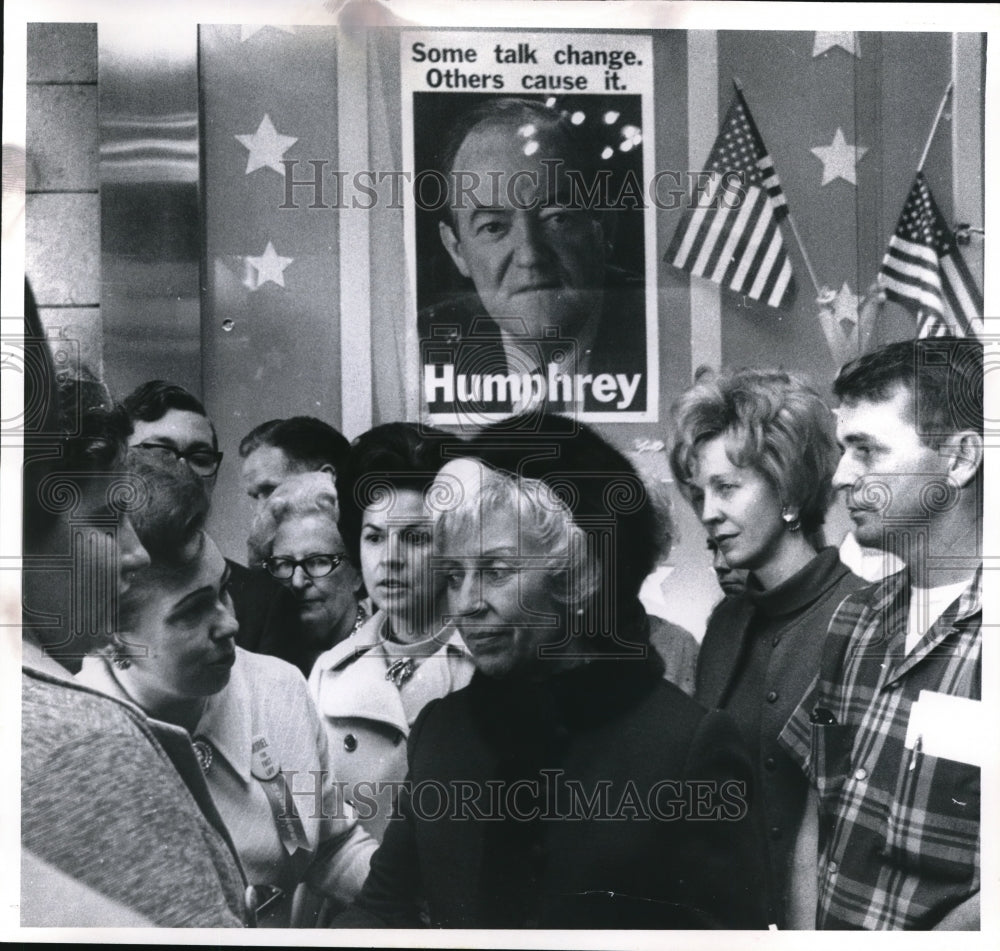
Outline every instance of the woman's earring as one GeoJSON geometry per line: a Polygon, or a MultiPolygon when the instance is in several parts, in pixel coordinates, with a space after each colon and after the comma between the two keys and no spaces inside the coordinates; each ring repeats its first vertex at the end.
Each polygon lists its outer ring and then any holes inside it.
{"type": "Polygon", "coordinates": [[[782,510],[781,516],[789,531],[794,532],[798,532],[801,526],[799,515],[789,509],[786,505],[782,510]]]}
{"type": "Polygon", "coordinates": [[[131,667],[132,663],[129,657],[124,643],[116,637],[112,641],[111,661],[115,668],[119,670],[125,670],[131,667]]]}

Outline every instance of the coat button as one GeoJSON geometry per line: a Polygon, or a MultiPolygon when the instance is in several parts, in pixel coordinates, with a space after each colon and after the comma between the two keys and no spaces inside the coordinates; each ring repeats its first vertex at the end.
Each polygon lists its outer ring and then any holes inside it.
{"type": "Polygon", "coordinates": [[[775,840],[780,839],[782,835],[782,831],[780,827],[774,826],[769,829],[771,839],[775,840]]]}
{"type": "Polygon", "coordinates": [[[256,926],[256,918],[259,899],[256,888],[252,885],[248,885],[245,890],[244,895],[244,911],[247,922],[253,926],[256,926]]]}
{"type": "Polygon", "coordinates": [[[344,738],[344,748],[349,754],[357,750],[358,742],[355,736],[349,733],[344,738]]]}
{"type": "Polygon", "coordinates": [[[868,774],[867,770],[862,767],[856,770],[854,774],[854,778],[858,781],[862,781],[867,778],[868,774]]]}
{"type": "Polygon", "coordinates": [[[778,694],[775,690],[770,690],[766,695],[767,702],[772,703],[776,702],[778,698],[778,694]]]}
{"type": "Polygon", "coordinates": [[[764,762],[765,769],[769,771],[774,771],[776,768],[776,761],[774,757],[767,757],[764,762]]]}

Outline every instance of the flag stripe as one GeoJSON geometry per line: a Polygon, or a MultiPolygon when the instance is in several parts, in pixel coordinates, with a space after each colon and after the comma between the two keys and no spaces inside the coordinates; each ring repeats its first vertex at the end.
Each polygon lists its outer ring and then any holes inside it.
{"type": "Polygon", "coordinates": [[[951,316],[956,324],[962,329],[962,335],[967,335],[972,332],[969,316],[974,311],[966,290],[960,280],[956,282],[948,273],[949,269],[957,280],[958,275],[954,273],[954,266],[950,258],[944,258],[942,262],[944,296],[947,307],[946,314],[950,311],[951,316]]]}
{"type": "Polygon", "coordinates": [[[883,270],[894,273],[901,280],[908,280],[939,289],[941,282],[936,263],[932,268],[921,262],[916,262],[911,258],[904,258],[896,255],[886,257],[883,262],[883,270]]]}
{"type": "Polygon", "coordinates": [[[939,313],[943,312],[942,300],[939,294],[929,289],[918,287],[912,284],[900,282],[889,276],[883,270],[882,285],[889,296],[901,303],[905,304],[909,301],[913,301],[920,305],[934,310],[939,313]]]}
{"type": "Polygon", "coordinates": [[[924,245],[906,240],[895,235],[890,238],[889,244],[891,249],[886,256],[901,256],[905,258],[924,262],[932,267],[936,268],[939,259],[932,249],[924,245]]]}
{"type": "Polygon", "coordinates": [[[747,224],[753,209],[753,202],[745,200],[742,204],[738,213],[729,230],[729,234],[719,256],[711,277],[714,282],[722,284],[727,271],[733,266],[734,254],[746,230],[747,224]]]}
{"type": "Polygon", "coordinates": [[[730,207],[724,218],[719,235],[711,254],[708,259],[703,273],[712,280],[718,282],[714,275],[719,268],[725,269],[726,258],[732,253],[728,250],[734,238],[733,233],[739,226],[742,207],[738,213],[735,207],[730,207]]]}
{"type": "Polygon", "coordinates": [[[792,271],[791,264],[786,253],[783,263],[773,290],[768,300],[769,305],[777,307],[781,305],[787,292],[791,289],[792,271]]]}
{"type": "Polygon", "coordinates": [[[747,242],[736,271],[732,278],[729,286],[734,290],[743,290],[743,284],[752,266],[753,262],[769,223],[769,218],[766,207],[758,213],[753,229],[748,235],[747,242]]]}
{"type": "Polygon", "coordinates": [[[675,234],[668,253],[674,266],[685,269],[696,238],[709,209],[708,206],[718,187],[721,177],[713,174],[709,180],[706,199],[703,203],[697,199],[697,192],[693,190],[691,198],[691,206],[685,215],[675,234]],[[674,245],[679,236],[681,238],[675,250],[674,245]]]}
{"type": "Polygon", "coordinates": [[[755,188],[748,192],[747,203],[750,209],[746,223],[744,224],[731,260],[721,282],[725,286],[731,284],[748,250],[754,230],[754,224],[767,205],[769,198],[759,189],[755,188]]]}
{"type": "Polygon", "coordinates": [[[882,271],[883,276],[893,279],[900,287],[909,286],[913,288],[915,293],[926,292],[940,298],[941,294],[940,276],[936,272],[925,269],[916,269],[906,265],[900,265],[898,261],[891,264],[884,264],[882,271]]]}
{"type": "Polygon", "coordinates": [[[949,335],[950,329],[945,321],[938,314],[931,312],[921,312],[918,329],[918,337],[922,338],[933,337],[939,337],[949,335]]]}
{"type": "Polygon", "coordinates": [[[692,232],[692,246],[688,254],[687,261],[687,269],[694,273],[701,274],[695,267],[695,263],[700,253],[701,248],[708,235],[714,220],[711,214],[707,212],[701,216],[697,229],[692,232]]]}
{"type": "Polygon", "coordinates": [[[975,284],[963,258],[950,255],[942,259],[942,268],[945,286],[951,285],[955,293],[961,300],[963,312],[969,315],[976,315],[983,311],[984,301],[975,284]]]}
{"type": "Polygon", "coordinates": [[[757,275],[750,289],[749,296],[759,299],[763,293],[766,282],[777,259],[781,244],[781,237],[779,232],[775,229],[763,259],[757,271],[757,275]]]}
{"type": "Polygon", "coordinates": [[[730,209],[723,207],[716,209],[711,217],[711,223],[704,240],[694,266],[694,273],[701,275],[705,274],[709,260],[715,248],[729,214],[730,209]]]}
{"type": "Polygon", "coordinates": [[[747,293],[754,280],[756,270],[759,266],[770,243],[772,232],[776,225],[769,204],[765,204],[750,239],[742,262],[731,285],[736,290],[740,290],[747,293]]]}
{"type": "Polygon", "coordinates": [[[761,300],[769,301],[773,295],[778,284],[781,279],[786,264],[790,264],[787,253],[782,245],[778,254],[776,255],[774,263],[766,280],[760,295],[761,300]]]}

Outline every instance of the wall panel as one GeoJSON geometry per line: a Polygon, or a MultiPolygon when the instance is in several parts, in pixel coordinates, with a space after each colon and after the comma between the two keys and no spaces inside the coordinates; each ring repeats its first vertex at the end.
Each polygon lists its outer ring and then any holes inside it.
{"type": "MultiPolygon", "coordinates": [[[[239,487],[238,441],[253,427],[269,419],[299,414],[316,416],[337,427],[341,426],[340,299],[338,240],[339,212],[335,206],[338,135],[336,30],[330,27],[252,27],[205,25],[199,31],[199,81],[203,151],[204,278],[201,320],[205,404],[215,421],[225,458],[218,482],[211,526],[226,554],[243,560],[251,510],[239,487]],[[314,160],[328,178],[321,196],[310,186],[294,187],[286,204],[284,159],[297,160],[293,180],[313,179],[314,160]]],[[[368,281],[368,274],[356,274],[354,280],[368,281]]]]}

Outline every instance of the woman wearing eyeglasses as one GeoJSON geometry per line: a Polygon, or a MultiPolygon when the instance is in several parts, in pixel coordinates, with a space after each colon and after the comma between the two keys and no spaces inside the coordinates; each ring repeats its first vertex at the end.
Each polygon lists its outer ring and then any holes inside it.
{"type": "Polygon", "coordinates": [[[338,507],[336,490],[331,475],[326,472],[311,472],[292,475],[277,487],[255,519],[249,542],[250,565],[261,565],[293,595],[298,612],[299,668],[308,671],[321,653],[345,638],[367,619],[368,614],[359,598],[361,579],[353,559],[349,556],[337,525],[338,507]]]}
{"type": "Polygon", "coordinates": [[[434,578],[431,559],[431,521],[426,494],[441,464],[441,437],[408,423],[391,423],[371,430],[355,440],[346,466],[337,475],[340,527],[345,543],[360,563],[364,584],[378,612],[349,637],[319,657],[308,682],[327,732],[334,772],[346,785],[345,797],[368,832],[381,841],[390,814],[393,787],[406,777],[406,741],[415,718],[428,702],[467,685],[474,665],[456,630],[442,626],[438,603],[444,578],[434,578]]]}

